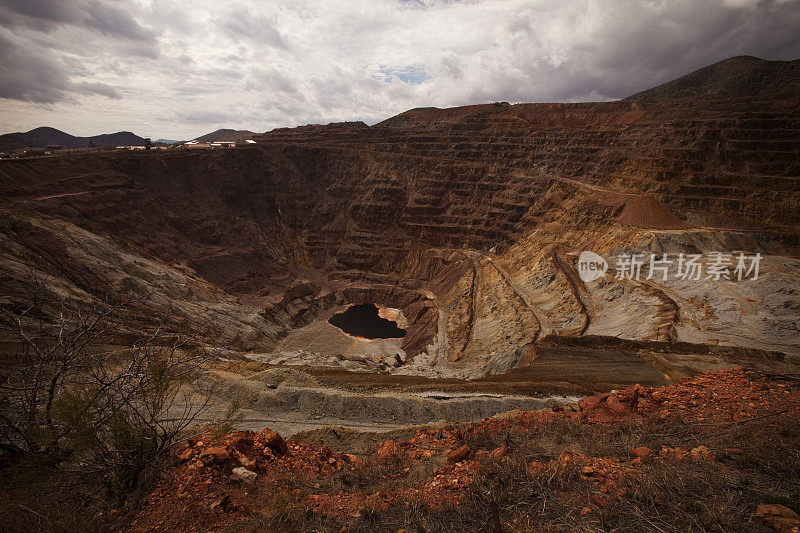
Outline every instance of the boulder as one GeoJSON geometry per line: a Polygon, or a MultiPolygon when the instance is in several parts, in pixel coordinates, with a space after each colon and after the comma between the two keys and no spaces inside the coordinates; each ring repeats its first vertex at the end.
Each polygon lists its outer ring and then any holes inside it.
{"type": "Polygon", "coordinates": [[[247,484],[251,484],[255,481],[258,474],[246,468],[240,466],[233,469],[231,476],[231,479],[235,481],[240,481],[247,484]]]}
{"type": "Polygon", "coordinates": [[[604,393],[599,395],[581,399],[578,403],[581,419],[589,418],[593,420],[602,421],[611,421],[625,418],[638,413],[639,390],[635,388],[630,388],[614,393],[604,393]]]}
{"type": "Polygon", "coordinates": [[[359,458],[359,457],[353,454],[345,453],[340,456],[345,463],[353,464],[356,464],[360,462],[362,462],[359,458]]]}
{"type": "Polygon", "coordinates": [[[489,457],[496,460],[504,457],[511,453],[510,447],[506,445],[502,445],[489,453],[489,457]]]}
{"type": "Polygon", "coordinates": [[[712,459],[714,454],[710,451],[706,446],[702,445],[694,448],[690,451],[691,458],[696,461],[700,461],[712,459]]]}
{"type": "Polygon", "coordinates": [[[451,464],[457,463],[469,458],[472,453],[471,448],[465,444],[449,452],[447,455],[448,462],[451,464]]]}
{"type": "Polygon", "coordinates": [[[629,452],[631,457],[636,458],[645,458],[653,453],[651,449],[645,446],[641,446],[633,449],[629,452]]]}
{"type": "Polygon", "coordinates": [[[568,466],[571,464],[580,465],[588,463],[588,457],[585,455],[577,452],[573,452],[569,450],[562,451],[557,460],[558,467],[563,468],[568,466]]]}
{"type": "Polygon", "coordinates": [[[762,504],[757,507],[755,514],[751,517],[751,521],[762,523],[781,533],[796,533],[800,532],[800,516],[790,509],[782,505],[774,504],[762,504]]]}
{"type": "Polygon", "coordinates": [[[254,444],[255,434],[250,431],[231,431],[225,436],[224,441],[225,445],[231,450],[235,450],[246,455],[252,454],[254,444]]]}
{"type": "Polygon", "coordinates": [[[256,461],[248,457],[245,454],[235,449],[231,452],[235,460],[240,466],[249,469],[253,469],[256,465],[256,461]]]}
{"type": "Polygon", "coordinates": [[[604,393],[599,395],[594,396],[580,399],[578,403],[579,410],[582,418],[587,415],[599,408],[602,403],[612,394],[610,393],[604,393]]]}
{"type": "Polygon", "coordinates": [[[380,445],[376,452],[376,456],[382,459],[396,455],[400,451],[398,445],[392,440],[387,440],[380,445]]]}
{"type": "Polygon", "coordinates": [[[212,446],[202,451],[200,458],[203,463],[207,465],[216,464],[222,464],[226,462],[231,458],[226,448],[219,446],[212,446]]]}
{"type": "Polygon", "coordinates": [[[684,447],[669,448],[663,445],[658,455],[663,458],[674,459],[678,459],[678,460],[686,458],[689,455],[689,451],[684,447]]]}
{"type": "Polygon", "coordinates": [[[266,427],[262,432],[257,435],[254,440],[254,446],[260,449],[269,449],[276,455],[280,455],[285,454],[288,450],[288,446],[285,440],[275,431],[266,427]]]}
{"type": "Polygon", "coordinates": [[[191,459],[193,455],[193,451],[192,449],[187,447],[187,448],[182,451],[179,455],[178,457],[178,461],[182,463],[187,461],[191,459]]]}
{"type": "Polygon", "coordinates": [[[612,395],[607,398],[606,403],[607,407],[613,414],[618,416],[627,414],[630,409],[628,405],[622,401],[618,395],[612,395]]]}

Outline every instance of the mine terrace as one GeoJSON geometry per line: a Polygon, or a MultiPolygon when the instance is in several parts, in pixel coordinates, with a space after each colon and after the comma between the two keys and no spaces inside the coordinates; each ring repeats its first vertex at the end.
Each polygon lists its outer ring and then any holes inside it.
{"type": "Polygon", "coordinates": [[[668,519],[680,530],[769,528],[796,532],[800,463],[797,453],[800,344],[800,64],[739,57],[623,100],[599,103],[493,103],[451,108],[415,108],[372,125],[348,122],[275,129],[223,149],[83,150],[0,161],[0,282],[8,326],[4,347],[28,346],[15,334],[41,322],[45,334],[67,309],[114,309],[113,325],[101,331],[93,348],[111,375],[126,355],[144,367],[142,336],[174,358],[202,358],[167,413],[174,417],[190,404],[205,407],[171,444],[158,477],[146,485],[137,504],[103,510],[98,521],[134,531],[257,530],[639,530],[668,519]],[[679,276],[678,254],[695,255],[703,276],[679,276]],[[733,275],[739,253],[759,260],[758,275],[733,275]],[[640,277],[620,269],[619,256],[634,253],[644,258],[640,277]],[[598,255],[587,282],[577,263],[585,250],[598,255]],[[650,257],[676,259],[662,273],[647,277],[650,257]],[[707,276],[718,252],[730,255],[723,276],[707,276]],[[725,85],[732,70],[754,83],[725,85]]]}

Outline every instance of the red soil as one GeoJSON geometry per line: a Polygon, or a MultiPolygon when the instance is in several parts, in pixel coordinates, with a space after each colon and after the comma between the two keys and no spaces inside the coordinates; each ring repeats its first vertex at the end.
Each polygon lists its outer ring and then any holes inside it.
{"type": "MultiPolygon", "coordinates": [[[[385,441],[373,456],[339,455],[326,446],[292,442],[287,445],[270,429],[260,433],[234,431],[217,440],[208,434],[195,437],[178,452],[176,463],[147,497],[130,523],[134,531],[190,531],[221,528],[270,511],[261,495],[280,496],[287,505],[336,518],[346,523],[357,518],[364,508],[385,508],[417,497],[434,509],[458,504],[484,461],[500,460],[514,451],[504,445],[492,451],[473,451],[462,443],[479,437],[504,435],[508,432],[545,432],[548,424],[572,419],[582,424],[613,423],[632,418],[649,418],[656,421],[679,416],[687,424],[728,424],[768,417],[788,417],[800,421],[800,383],[792,378],[739,368],[701,375],[665,388],[633,387],[580,400],[578,412],[558,409],[526,412],[513,417],[489,419],[460,427],[450,426],[437,430],[422,430],[405,442],[385,441]],[[398,469],[382,471],[386,477],[380,486],[400,488],[375,493],[356,484],[350,487],[320,488],[335,475],[360,469],[368,471],[401,459],[398,469]],[[413,477],[403,465],[439,456],[446,458],[446,464],[427,475],[413,477]],[[242,466],[258,473],[255,491],[230,478],[233,467],[242,466]],[[309,495],[309,487],[319,487],[318,491],[309,495]]],[[[531,462],[529,471],[545,468],[557,474],[570,466],[575,467],[594,493],[595,502],[612,497],[619,480],[634,472],[643,459],[663,461],[713,460],[715,452],[702,445],[692,449],[663,447],[657,451],[640,448],[631,451],[631,460],[587,456],[564,449],[556,459],[531,462]]]]}
{"type": "Polygon", "coordinates": [[[688,223],[680,219],[664,206],[652,197],[645,196],[631,195],[624,203],[624,207],[622,212],[617,218],[618,222],[628,225],[651,229],[687,229],[692,226],[688,223]]]}

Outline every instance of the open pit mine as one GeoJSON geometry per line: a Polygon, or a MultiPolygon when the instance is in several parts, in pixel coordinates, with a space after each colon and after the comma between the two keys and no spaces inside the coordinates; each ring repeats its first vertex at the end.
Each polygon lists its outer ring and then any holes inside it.
{"type": "MultiPolygon", "coordinates": [[[[423,437],[445,444],[382,445],[378,453],[450,453],[448,474],[463,485],[462,460],[475,454],[441,427],[486,419],[503,426],[506,412],[541,410],[533,417],[611,417],[636,412],[636,401],[608,394],[619,390],[643,399],[660,390],[684,391],[709,371],[736,382],[742,395],[768,371],[797,376],[800,358],[800,93],[796,81],[710,92],[700,86],[684,79],[613,103],[487,104],[445,109],[415,108],[371,126],[358,122],[283,128],[254,136],[250,146],[220,150],[98,151],[0,162],[0,302],[6,310],[24,309],[40,285],[63,301],[95,303],[130,297],[106,346],[120,350],[154,327],[187,337],[184,347],[210,356],[190,395],[213,389],[209,406],[197,422],[210,422],[237,408],[233,427],[243,431],[225,452],[208,452],[209,442],[192,441],[180,459],[201,469],[227,463],[232,447],[268,442],[272,455],[293,454],[299,468],[313,441],[336,449],[319,472],[360,462],[331,443],[359,432],[397,432],[422,423],[434,428],[423,437]],[[588,250],[606,260],[607,271],[587,282],[579,270],[579,257],[588,250]],[[696,256],[702,276],[681,276],[678,257],[696,256]],[[633,275],[619,258],[641,255],[641,275],[633,275]],[[717,253],[729,259],[729,271],[713,276],[717,253]],[[651,272],[651,258],[671,260],[664,271],[651,272]],[[260,433],[265,426],[278,431],[290,444],[260,433]],[[746,272],[735,272],[739,256],[747,257],[746,272]]],[[[358,517],[364,501],[332,502],[330,494],[312,503],[332,516],[358,517]]],[[[173,505],[162,491],[139,519],[142,530],[155,527],[153,506],[173,505]]],[[[230,520],[244,507],[229,500],[202,508],[230,520]]],[[[637,411],[660,413],[662,398],[637,411]]],[[[612,466],[589,463],[588,475],[612,466]]],[[[797,61],[785,68],[797,79],[797,61]]],[[[177,529],[193,527],[186,521],[171,523],[177,529]]],[[[667,416],[681,410],[666,404],[667,416]]]]}

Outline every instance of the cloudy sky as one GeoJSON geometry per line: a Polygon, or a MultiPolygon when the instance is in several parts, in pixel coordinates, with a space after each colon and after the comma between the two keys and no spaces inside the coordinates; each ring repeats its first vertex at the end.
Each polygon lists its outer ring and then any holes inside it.
{"type": "Polygon", "coordinates": [[[346,120],[375,122],[412,107],[429,106],[443,107],[486,102],[588,101],[616,99],[669,80],[720,59],[745,54],[780,60],[800,58],[800,0],[295,0],[285,1],[185,0],[0,0],[0,132],[24,131],[44,124],[81,136],[124,130],[155,138],[188,139],[224,126],[262,131],[276,127],[346,120]]]}

